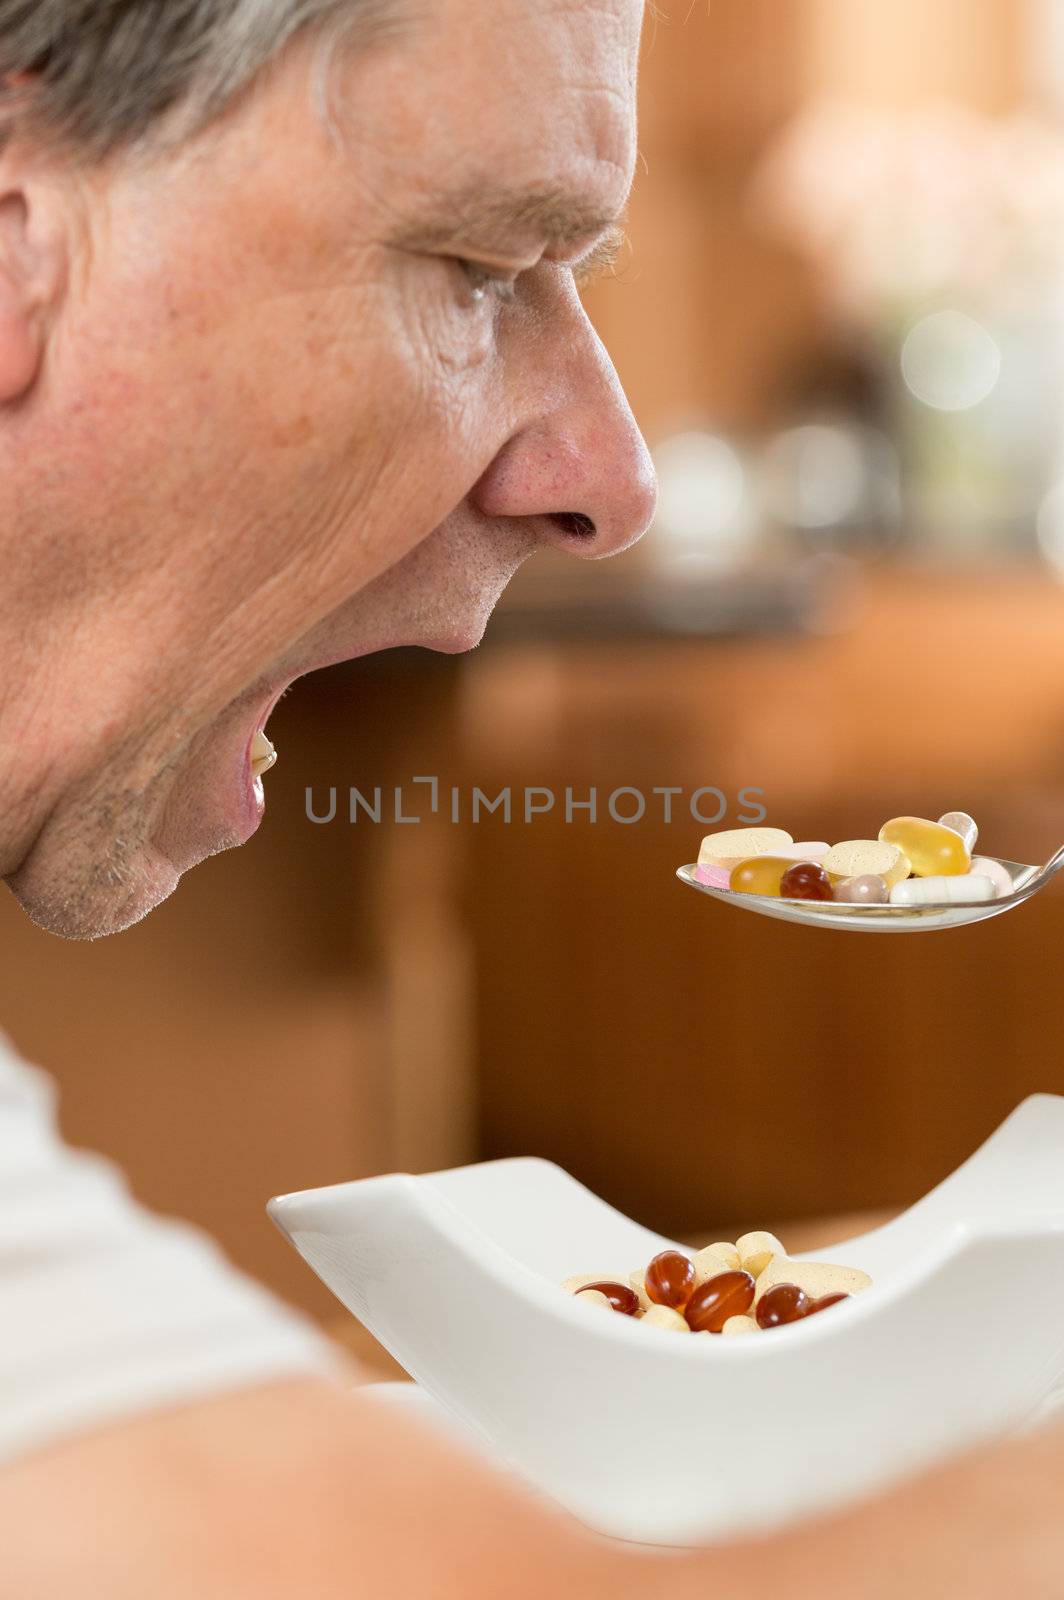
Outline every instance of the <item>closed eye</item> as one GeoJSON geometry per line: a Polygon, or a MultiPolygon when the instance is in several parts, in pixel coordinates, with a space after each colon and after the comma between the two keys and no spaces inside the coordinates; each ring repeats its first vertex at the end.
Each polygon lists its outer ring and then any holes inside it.
{"type": "Polygon", "coordinates": [[[474,300],[481,301],[490,296],[504,303],[512,301],[516,293],[516,276],[511,273],[494,272],[482,263],[467,258],[453,257],[452,259],[463,275],[474,300]]]}

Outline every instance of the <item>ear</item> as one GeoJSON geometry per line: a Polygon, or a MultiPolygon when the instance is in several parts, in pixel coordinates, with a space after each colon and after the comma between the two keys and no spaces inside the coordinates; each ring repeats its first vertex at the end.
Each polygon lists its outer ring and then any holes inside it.
{"type": "Polygon", "coordinates": [[[49,323],[64,277],[58,232],[43,213],[50,208],[42,192],[38,207],[37,192],[13,182],[0,163],[0,407],[22,398],[33,386],[41,369],[49,323]]]}

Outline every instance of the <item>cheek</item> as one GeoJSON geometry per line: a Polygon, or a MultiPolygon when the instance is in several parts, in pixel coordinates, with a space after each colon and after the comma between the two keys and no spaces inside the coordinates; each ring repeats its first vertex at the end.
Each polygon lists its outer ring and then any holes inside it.
{"type": "Polygon", "coordinates": [[[414,255],[401,263],[397,271],[399,293],[408,341],[424,371],[435,371],[443,383],[464,380],[469,383],[481,382],[496,358],[499,330],[495,304],[489,299],[474,300],[458,266],[445,259],[414,255]]]}
{"type": "Polygon", "coordinates": [[[286,297],[274,305],[234,309],[170,343],[152,338],[150,366],[132,376],[129,438],[146,468],[138,477],[154,480],[171,511],[190,533],[204,523],[224,536],[214,546],[233,582],[246,582],[298,563],[325,583],[366,581],[431,529],[465,494],[493,449],[487,367],[458,371],[432,337],[432,326],[383,294],[345,290],[286,297]]]}
{"type": "Polygon", "coordinates": [[[493,358],[462,368],[449,359],[431,317],[372,286],[178,304],[151,299],[94,316],[71,356],[68,391],[78,396],[63,419],[61,460],[71,465],[71,489],[97,482],[91,510],[80,496],[62,518],[108,561],[102,582],[109,628],[120,627],[134,665],[152,653],[189,677],[188,662],[212,661],[210,696],[225,701],[346,600],[404,558],[462,501],[499,448],[506,427],[493,358]]]}
{"type": "MultiPolygon", "coordinates": [[[[436,484],[443,505],[454,492],[460,498],[482,452],[493,450],[494,342],[482,327],[472,339],[458,318],[439,314],[431,296],[421,302],[379,287],[357,293],[336,292],[293,307],[266,328],[254,317],[243,338],[240,328],[228,327],[222,357],[224,386],[230,396],[235,427],[269,470],[307,480],[321,471],[340,473],[361,504],[381,486],[394,493],[397,478],[411,488],[420,480],[436,484]]],[[[200,377],[213,391],[218,383],[218,363],[200,377]]]]}

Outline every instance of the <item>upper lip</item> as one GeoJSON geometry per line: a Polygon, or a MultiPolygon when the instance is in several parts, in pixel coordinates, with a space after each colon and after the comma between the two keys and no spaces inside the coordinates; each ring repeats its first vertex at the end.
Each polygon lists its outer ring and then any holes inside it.
{"type": "Polygon", "coordinates": [[[293,671],[290,667],[288,675],[267,701],[258,727],[263,727],[279,701],[291,686],[301,678],[330,667],[406,646],[448,653],[456,653],[469,648],[472,636],[480,637],[482,629],[472,627],[466,632],[456,630],[453,634],[431,638],[406,639],[399,637],[371,645],[368,649],[360,645],[341,645],[301,663],[293,671]]]}
{"type": "MultiPolygon", "coordinates": [[[[400,647],[405,641],[400,639],[386,644],[376,645],[369,651],[356,646],[340,646],[300,664],[293,671],[290,667],[284,677],[260,705],[253,730],[249,738],[249,748],[255,732],[264,730],[269,719],[282,697],[299,679],[326,668],[358,659],[367,654],[377,654],[387,649],[400,647]]],[[[427,642],[419,640],[417,645],[432,648],[445,648],[447,643],[456,643],[456,641],[427,642]]]]}
{"type": "MultiPolygon", "coordinates": [[[[305,659],[290,660],[283,666],[284,678],[274,680],[276,687],[262,702],[257,728],[263,728],[283,694],[299,679],[312,673],[369,655],[409,645],[445,653],[456,653],[469,649],[482,637],[487,618],[498,597],[505,589],[516,571],[538,546],[538,542],[525,539],[521,551],[515,551],[511,561],[501,563],[497,583],[486,585],[483,601],[466,620],[465,625],[434,637],[405,638],[401,634],[374,640],[368,645],[364,639],[333,643],[331,647],[308,653],[305,659]]],[[[340,620],[336,615],[336,634],[341,632],[340,620]]]]}

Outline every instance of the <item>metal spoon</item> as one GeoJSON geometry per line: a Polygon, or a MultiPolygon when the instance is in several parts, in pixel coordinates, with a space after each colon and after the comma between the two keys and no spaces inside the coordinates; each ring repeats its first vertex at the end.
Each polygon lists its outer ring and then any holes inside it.
{"type": "Polygon", "coordinates": [[[887,904],[851,904],[843,902],[818,902],[739,893],[700,883],[694,863],[680,867],[676,874],[682,882],[715,899],[780,920],[848,931],[883,932],[915,932],[958,927],[993,917],[1010,910],[1034,896],[1064,865],[1064,844],[1042,867],[994,857],[1009,875],[1013,885],[1012,891],[991,901],[919,906],[894,906],[887,904]]]}

